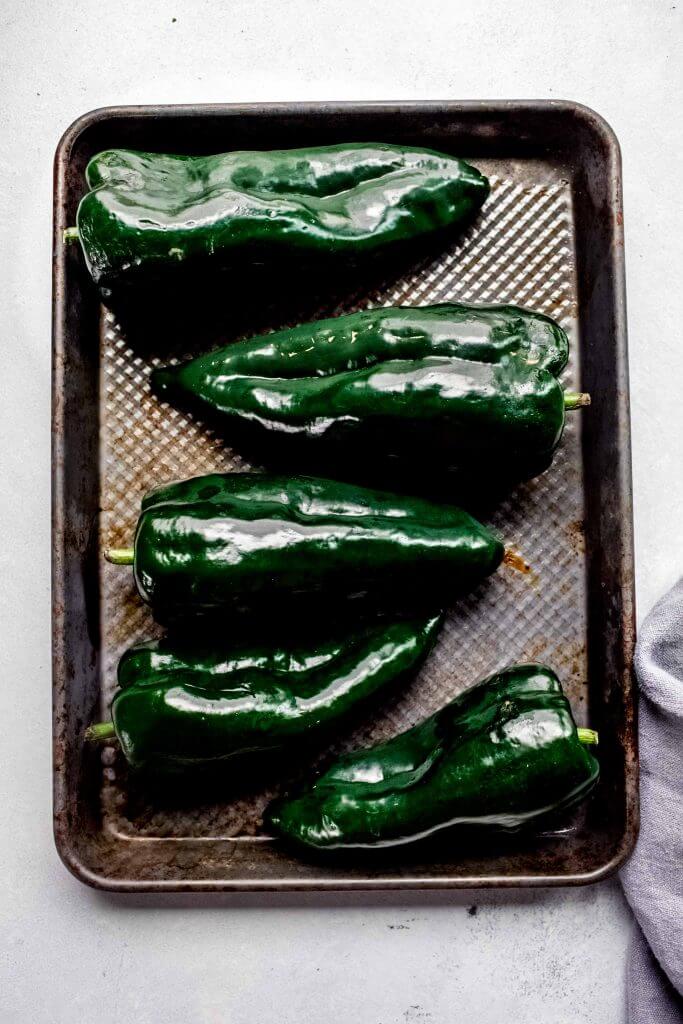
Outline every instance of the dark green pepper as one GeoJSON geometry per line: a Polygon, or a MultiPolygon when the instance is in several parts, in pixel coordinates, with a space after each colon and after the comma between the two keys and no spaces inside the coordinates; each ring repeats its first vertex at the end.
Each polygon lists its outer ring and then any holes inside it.
{"type": "Polygon", "coordinates": [[[488,830],[514,831],[583,800],[598,780],[599,764],[584,744],[598,741],[591,729],[578,731],[557,676],[549,668],[534,664],[513,666],[492,676],[468,690],[427,720],[380,746],[342,756],[303,790],[272,804],[266,819],[275,832],[302,846],[319,850],[388,846],[414,841],[455,825],[488,830]]]}
{"type": "Polygon", "coordinates": [[[499,481],[504,487],[538,474],[549,466],[565,425],[565,409],[588,402],[587,396],[565,393],[554,376],[517,356],[504,355],[500,363],[479,362],[447,354],[458,342],[435,342],[435,332],[419,330],[410,338],[410,316],[404,341],[396,342],[391,335],[373,333],[366,339],[341,322],[338,337],[327,325],[311,353],[299,355],[302,333],[292,348],[284,331],[270,339],[243,342],[178,366],[155,371],[151,385],[159,395],[200,410],[226,426],[255,427],[290,446],[304,442],[345,458],[353,456],[363,465],[374,455],[411,466],[420,462],[431,471],[460,472],[473,489],[499,481]],[[290,350],[295,352],[289,377],[283,369],[290,350]],[[320,354],[327,344],[329,355],[320,354]],[[357,356],[351,354],[357,341],[357,356]]]}
{"type": "Polygon", "coordinates": [[[199,259],[222,263],[277,259],[283,265],[293,251],[318,259],[323,255],[361,255],[465,222],[477,212],[489,193],[488,180],[474,168],[455,157],[425,149],[382,144],[364,143],[266,152],[236,152],[207,156],[185,156],[113,150],[95,155],[85,172],[90,192],[80,201],[76,227],[91,276],[100,286],[109,287],[120,281],[199,259]]]}
{"type": "Polygon", "coordinates": [[[220,650],[166,639],[139,644],[126,652],[118,665],[119,688],[112,703],[113,727],[103,723],[91,728],[90,736],[110,736],[114,730],[130,765],[163,769],[210,765],[247,754],[268,753],[299,744],[333,728],[374,697],[392,687],[417,668],[434,641],[440,621],[439,615],[360,628],[347,635],[303,643],[230,645],[220,650]]]}
{"type": "Polygon", "coordinates": [[[497,364],[509,355],[518,355],[524,362],[558,376],[567,364],[569,348],[566,332],[553,320],[542,314],[511,305],[466,305],[455,302],[422,307],[382,307],[317,321],[236,342],[177,367],[156,371],[152,378],[162,393],[167,381],[201,397],[202,389],[218,379],[233,377],[291,379],[329,376],[370,367],[391,360],[417,360],[431,356],[455,358],[497,364]]]}
{"type": "Polygon", "coordinates": [[[233,473],[201,477],[159,488],[144,497],[133,548],[108,552],[110,562],[133,563],[138,591],[164,621],[229,608],[242,612],[269,605],[284,615],[294,600],[308,598],[316,606],[341,602],[355,605],[367,598],[395,607],[405,601],[440,604],[444,593],[451,596],[473,586],[496,569],[504,555],[503,545],[489,530],[459,508],[315,478],[233,473]]]}

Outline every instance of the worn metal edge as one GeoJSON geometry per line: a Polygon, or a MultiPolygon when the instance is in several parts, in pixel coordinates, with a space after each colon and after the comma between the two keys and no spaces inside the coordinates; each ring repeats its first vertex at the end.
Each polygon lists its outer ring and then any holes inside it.
{"type": "Polygon", "coordinates": [[[619,399],[616,410],[619,442],[616,453],[621,518],[620,587],[623,605],[622,624],[622,651],[624,669],[621,681],[622,704],[624,708],[632,708],[632,716],[627,718],[624,738],[626,797],[625,835],[611,865],[611,874],[627,860],[637,841],[640,822],[638,785],[639,779],[638,734],[638,702],[637,683],[633,666],[636,637],[635,558],[633,511],[632,460],[625,263],[622,168],[621,150],[614,131],[604,119],[588,107],[577,107],[577,113],[592,129],[600,134],[607,145],[609,156],[610,189],[613,214],[610,224],[614,271],[614,327],[616,338],[616,374],[619,399]]]}
{"type": "Polygon", "coordinates": [[[65,581],[64,577],[65,549],[64,513],[65,507],[63,458],[64,454],[64,335],[66,267],[62,241],[62,232],[65,226],[64,205],[66,198],[65,172],[74,139],[78,133],[73,132],[76,123],[62,136],[55,153],[53,169],[54,188],[53,195],[52,289],[52,348],[51,449],[52,471],[51,510],[52,536],[51,581],[52,611],[52,709],[53,724],[52,747],[53,779],[53,832],[57,850],[64,863],[69,867],[66,837],[66,783],[63,757],[60,751],[59,740],[67,710],[64,695],[65,669],[64,645],[65,641],[65,581]]]}
{"type": "Polygon", "coordinates": [[[524,99],[458,100],[441,99],[427,100],[347,100],[244,102],[193,104],[145,104],[113,105],[94,108],[75,119],[66,129],[58,146],[57,155],[69,149],[80,134],[94,124],[118,117],[166,117],[213,116],[230,113],[270,116],[274,114],[309,113],[334,110],[346,111],[357,110],[366,114],[374,111],[385,112],[423,111],[482,112],[488,111],[508,113],[512,110],[538,111],[551,110],[571,113],[599,134],[608,145],[619,153],[620,149],[616,134],[605,118],[587,105],[571,100],[524,99]]]}
{"type": "Polygon", "coordinates": [[[599,881],[615,873],[629,857],[637,841],[640,821],[638,789],[639,775],[637,682],[633,667],[636,638],[635,557],[633,516],[632,455],[630,420],[630,391],[628,363],[622,164],[621,149],[616,133],[606,119],[589,106],[573,101],[560,101],[559,106],[569,112],[604,143],[607,154],[608,191],[612,215],[609,226],[613,273],[614,301],[612,312],[616,342],[616,358],[615,373],[619,400],[616,406],[618,444],[614,457],[616,462],[620,519],[619,579],[623,611],[622,616],[621,650],[624,668],[620,684],[623,709],[632,709],[631,717],[626,716],[626,725],[623,735],[624,747],[625,811],[624,832],[613,856],[606,864],[585,876],[585,883],[599,881]]]}
{"type": "Polygon", "coordinates": [[[589,872],[564,875],[414,876],[401,880],[394,877],[318,879],[303,880],[293,879],[256,880],[243,878],[225,879],[166,879],[152,880],[118,879],[92,871],[76,854],[70,843],[57,843],[58,852],[65,866],[77,880],[99,891],[117,893],[202,892],[256,892],[267,893],[290,892],[309,892],[396,891],[513,888],[542,888],[575,887],[593,884],[608,878],[617,871],[630,851],[629,842],[624,842],[615,855],[606,863],[589,872]]]}

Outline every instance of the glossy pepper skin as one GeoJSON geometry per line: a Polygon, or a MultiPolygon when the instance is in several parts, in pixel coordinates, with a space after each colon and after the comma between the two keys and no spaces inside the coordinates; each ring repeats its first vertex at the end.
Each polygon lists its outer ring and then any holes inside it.
{"type": "Polygon", "coordinates": [[[503,545],[489,530],[458,508],[316,478],[231,473],[211,475],[161,487],[144,498],[135,538],[134,573],[140,595],[165,619],[209,613],[228,607],[241,612],[268,605],[285,612],[296,598],[309,598],[315,606],[341,602],[356,603],[369,597],[396,602],[410,598],[438,604],[442,593],[452,595],[474,585],[495,570],[504,555],[503,545]]]}
{"type": "Polygon", "coordinates": [[[286,261],[293,250],[311,257],[369,253],[465,222],[477,212],[489,193],[488,180],[474,168],[454,157],[422,148],[365,143],[267,152],[236,152],[207,156],[185,156],[117,150],[98,153],[89,163],[85,173],[90,191],[81,201],[76,222],[88,269],[96,283],[107,287],[152,268],[156,270],[199,258],[228,263],[245,259],[286,261]]]}
{"type": "Polygon", "coordinates": [[[382,307],[317,321],[236,342],[197,358],[181,366],[156,371],[153,379],[163,392],[165,379],[194,392],[215,378],[231,376],[284,379],[323,377],[366,368],[391,360],[418,360],[430,356],[456,358],[478,362],[499,363],[507,356],[514,355],[531,365],[558,376],[567,365],[569,346],[566,332],[551,317],[511,305],[466,305],[455,302],[421,307],[382,307]]]}
{"type": "MultiPolygon", "coordinates": [[[[209,414],[213,422],[223,426],[227,437],[238,428],[264,432],[284,446],[323,447],[334,456],[366,462],[376,453],[379,460],[397,460],[409,466],[422,462],[443,472],[460,472],[475,488],[498,480],[506,486],[536,475],[549,466],[565,423],[565,400],[562,386],[548,370],[539,369],[514,356],[505,356],[500,363],[478,362],[453,356],[416,354],[413,358],[392,358],[391,354],[374,363],[360,355],[361,367],[345,370],[334,367],[324,376],[307,366],[308,374],[294,377],[266,375],[268,356],[261,358],[260,375],[240,372],[232,361],[249,363],[254,352],[240,350],[233,356],[231,349],[205,356],[184,365],[154,372],[152,385],[157,395],[209,414]]],[[[283,357],[273,354],[270,372],[277,373],[283,357]]]]}
{"type": "Polygon", "coordinates": [[[125,653],[118,667],[119,690],[113,700],[112,719],[125,756],[132,766],[165,770],[210,765],[248,754],[273,752],[311,739],[319,733],[330,730],[377,695],[398,684],[419,665],[433,643],[439,627],[440,615],[363,628],[323,640],[276,646],[261,644],[204,648],[166,639],[137,645],[125,653]]]}
{"type": "Polygon", "coordinates": [[[571,711],[556,675],[547,667],[531,664],[511,667],[484,680],[420,724],[380,746],[345,755],[298,793],[275,802],[267,814],[268,823],[275,832],[296,844],[316,850],[390,846],[415,841],[456,825],[512,832],[583,799],[598,782],[599,763],[580,741],[571,711]]]}

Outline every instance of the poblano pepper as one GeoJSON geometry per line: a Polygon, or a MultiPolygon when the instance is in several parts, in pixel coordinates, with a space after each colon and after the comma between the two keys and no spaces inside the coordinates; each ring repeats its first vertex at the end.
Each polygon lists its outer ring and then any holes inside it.
{"type": "Polygon", "coordinates": [[[96,283],[105,288],[196,259],[220,263],[278,260],[283,265],[294,251],[314,260],[326,255],[358,256],[465,222],[477,212],[490,192],[487,179],[471,166],[452,156],[426,149],[383,144],[363,143],[267,152],[236,152],[207,156],[183,156],[110,149],[93,157],[85,171],[89,189],[77,211],[77,229],[89,271],[96,283]]]}
{"type": "Polygon", "coordinates": [[[291,446],[302,442],[348,460],[351,455],[362,467],[372,456],[462,475],[472,489],[491,489],[492,482],[504,487],[538,474],[548,467],[565,425],[565,409],[588,403],[588,396],[565,392],[551,372],[538,366],[543,362],[557,372],[566,360],[565,336],[555,324],[532,314],[470,313],[470,320],[451,319],[448,306],[426,310],[371,311],[238,343],[180,365],[158,370],[152,374],[152,388],[162,397],[206,413],[230,435],[231,428],[247,426],[291,446]],[[538,337],[545,339],[545,349],[539,347],[538,337]]]}
{"type": "Polygon", "coordinates": [[[391,360],[417,360],[431,356],[455,358],[498,364],[507,355],[516,355],[529,364],[558,376],[567,364],[569,349],[567,334],[551,317],[513,305],[470,305],[449,302],[425,307],[381,307],[308,323],[235,342],[179,366],[158,370],[153,377],[162,391],[164,381],[175,382],[189,392],[225,378],[238,377],[287,379],[323,377],[366,368],[391,360]]]}
{"type": "Polygon", "coordinates": [[[467,826],[485,830],[513,831],[573,805],[585,797],[597,782],[600,765],[584,744],[598,742],[593,730],[578,730],[556,674],[542,665],[515,665],[492,676],[468,690],[427,720],[384,744],[340,757],[320,776],[297,792],[272,804],[266,822],[278,834],[299,845],[318,850],[389,846],[418,840],[451,826],[467,826]]]}
{"type": "Polygon", "coordinates": [[[355,604],[367,598],[395,608],[398,603],[440,603],[443,595],[451,596],[471,587],[495,570],[504,556],[503,544],[485,527],[459,508],[315,478],[232,473],[211,475],[162,486],[144,497],[133,548],[108,552],[109,561],[133,564],[138,591],[162,620],[184,618],[228,608],[243,612],[268,605],[284,615],[298,599],[309,598],[316,608],[341,602],[355,604]]]}
{"type": "Polygon", "coordinates": [[[393,687],[418,667],[434,641],[441,620],[439,615],[360,628],[346,635],[275,646],[266,642],[205,648],[168,639],[139,644],[123,654],[118,671],[119,688],[112,703],[113,724],[101,723],[90,728],[90,738],[118,737],[123,753],[132,766],[165,770],[221,763],[246,754],[268,753],[299,744],[333,728],[382,692],[393,687]]]}

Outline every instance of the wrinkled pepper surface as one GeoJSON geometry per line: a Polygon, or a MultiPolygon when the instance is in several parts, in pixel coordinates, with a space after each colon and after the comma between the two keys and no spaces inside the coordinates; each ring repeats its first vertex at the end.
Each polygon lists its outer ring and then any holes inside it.
{"type": "Polygon", "coordinates": [[[431,356],[455,358],[497,364],[507,356],[514,355],[531,365],[558,376],[567,364],[569,349],[567,334],[551,317],[513,305],[468,305],[455,302],[421,307],[381,307],[308,323],[232,343],[180,366],[157,371],[155,378],[159,383],[177,381],[182,388],[198,391],[215,378],[256,377],[289,379],[332,376],[339,373],[363,369],[391,360],[418,360],[431,356]]]}
{"type": "Polygon", "coordinates": [[[265,643],[203,647],[167,639],[140,644],[126,651],[118,666],[119,690],[112,703],[113,723],[123,751],[131,766],[164,769],[209,765],[247,754],[266,753],[303,742],[335,726],[380,693],[392,688],[416,669],[434,641],[440,621],[439,615],[362,628],[345,635],[308,642],[275,646],[265,643]]]}
{"type": "Polygon", "coordinates": [[[133,548],[109,552],[110,561],[133,562],[138,591],[162,620],[190,616],[228,608],[245,611],[271,604],[284,614],[296,598],[312,598],[315,604],[361,601],[371,595],[395,608],[398,601],[440,604],[443,594],[453,595],[469,588],[494,571],[504,556],[503,544],[489,530],[459,508],[317,478],[233,473],[210,475],[160,487],[144,497],[133,548]]]}
{"type": "Polygon", "coordinates": [[[490,677],[465,692],[428,719],[386,743],[340,757],[324,773],[299,791],[272,804],[266,819],[275,832],[304,847],[321,850],[389,846],[417,840],[452,826],[467,826],[485,830],[516,830],[582,800],[597,783],[599,763],[579,738],[579,734],[557,676],[548,668],[532,664],[513,666],[490,677]]]}
{"type": "MultiPolygon", "coordinates": [[[[255,428],[287,444],[327,445],[326,450],[347,459],[352,455],[365,462],[374,455],[412,465],[417,461],[450,472],[457,471],[488,487],[497,478],[506,485],[532,477],[547,468],[564,429],[565,409],[587,402],[586,396],[565,393],[553,373],[534,364],[538,350],[534,346],[532,361],[505,352],[504,332],[496,333],[485,319],[480,336],[480,354],[501,362],[479,362],[470,357],[477,346],[460,335],[458,325],[415,309],[365,313],[363,321],[350,317],[324,322],[319,333],[301,328],[235,344],[180,365],[156,370],[151,385],[159,396],[207,414],[229,435],[231,427],[255,428]]],[[[531,320],[550,342],[544,353],[555,371],[563,364],[562,343],[548,322],[531,320]]],[[[522,347],[518,329],[512,343],[518,353],[522,347]]]]}
{"type": "Polygon", "coordinates": [[[236,152],[207,156],[183,156],[110,149],[93,157],[85,170],[89,191],[81,201],[77,215],[77,229],[90,275],[103,288],[154,270],[208,257],[212,262],[263,261],[274,257],[284,263],[293,250],[313,258],[331,254],[355,256],[409,240],[470,220],[490,192],[487,179],[473,167],[454,157],[426,149],[380,144],[363,143],[267,152],[236,152]]]}

